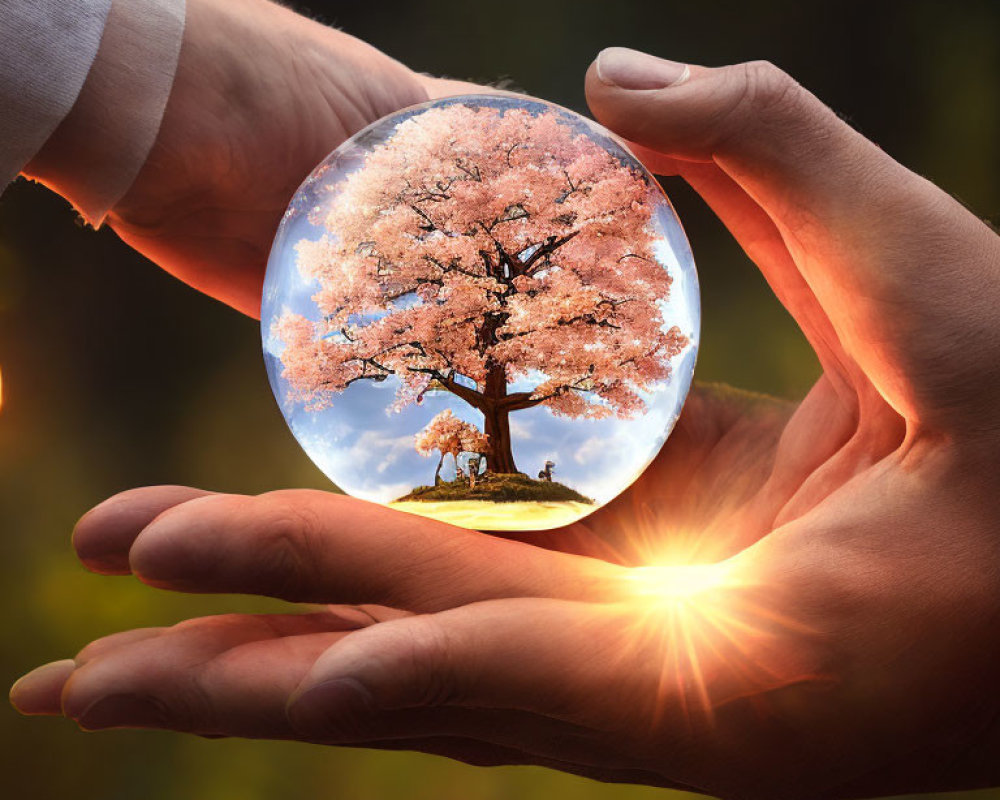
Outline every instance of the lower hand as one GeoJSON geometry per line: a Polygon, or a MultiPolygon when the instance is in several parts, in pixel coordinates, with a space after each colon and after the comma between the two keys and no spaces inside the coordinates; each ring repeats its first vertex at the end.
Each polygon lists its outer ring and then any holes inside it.
{"type": "Polygon", "coordinates": [[[157,727],[211,735],[268,737],[424,750],[482,764],[535,763],[605,779],[649,783],[738,797],[846,797],[971,787],[997,782],[1000,700],[994,681],[1000,661],[996,451],[999,379],[1000,238],[960,205],[864,140],[790,79],[766,64],[691,70],[686,79],[668,86],[670,65],[637,64],[630,55],[610,50],[587,75],[588,98],[597,117],[629,139],[658,171],[680,173],[706,198],[748,252],[817,350],[825,374],[797,408],[720,390],[697,389],[660,457],[626,494],[570,528],[506,541],[321,492],[279,492],[251,499],[162,486],[116,496],[83,518],[74,539],[85,564],[102,573],[132,572],[153,586],[191,592],[249,592],[313,603],[355,604],[300,617],[217,617],[99,639],[76,658],[34,672],[14,690],[14,703],[27,713],[65,713],[86,728],[157,727]]]}

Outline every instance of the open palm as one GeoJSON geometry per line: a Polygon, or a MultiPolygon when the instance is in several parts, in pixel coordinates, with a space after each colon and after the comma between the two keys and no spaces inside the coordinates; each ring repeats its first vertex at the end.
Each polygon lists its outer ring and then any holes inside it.
{"type": "Polygon", "coordinates": [[[320,613],[289,617],[226,616],[108,637],[26,678],[14,699],[28,713],[66,713],[87,729],[126,726],[424,750],[478,763],[536,763],[606,779],[690,788],[728,797],[845,797],[981,785],[995,781],[1000,701],[993,680],[1000,662],[996,452],[1000,380],[1000,239],[960,205],[864,140],[789,78],[766,64],[693,69],[681,83],[625,90],[614,79],[635,54],[607,50],[587,75],[588,100],[599,119],[633,142],[652,168],[684,176],[717,211],[801,326],[824,366],[823,377],[798,407],[711,386],[696,389],[661,456],[627,493],[577,525],[503,540],[321,492],[281,492],[250,498],[172,487],[143,488],[110,499],[82,519],[74,538],[83,562],[101,573],[131,572],[154,586],[182,591],[258,593],[331,606],[320,613]]]}

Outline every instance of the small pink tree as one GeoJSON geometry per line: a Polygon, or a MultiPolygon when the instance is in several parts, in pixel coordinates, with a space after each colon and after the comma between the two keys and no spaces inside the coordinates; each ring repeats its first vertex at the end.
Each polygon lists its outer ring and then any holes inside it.
{"type": "Polygon", "coordinates": [[[451,455],[454,459],[458,471],[458,457],[462,452],[483,453],[487,452],[487,437],[472,425],[453,415],[450,409],[446,409],[435,416],[415,437],[415,446],[418,453],[427,457],[435,451],[439,452],[440,456],[434,475],[435,486],[440,482],[440,472],[446,455],[451,455]]]}
{"type": "Polygon", "coordinates": [[[688,344],[677,327],[667,327],[661,310],[672,280],[654,254],[653,216],[656,190],[643,175],[554,113],[456,104],[425,111],[403,122],[365,157],[362,165],[334,186],[331,202],[311,220],[328,231],[320,240],[298,244],[298,268],[321,287],[313,298],[323,316],[318,323],[288,312],[276,322],[275,333],[284,342],[283,373],[297,399],[320,408],[355,382],[399,379],[396,408],[420,401],[428,390],[448,390],[482,413],[489,442],[487,468],[498,473],[516,472],[510,437],[509,414],[543,404],[554,414],[573,417],[633,416],[646,408],[640,392],[670,374],[669,360],[688,344]],[[519,380],[530,387],[513,392],[510,385],[519,380]]]}

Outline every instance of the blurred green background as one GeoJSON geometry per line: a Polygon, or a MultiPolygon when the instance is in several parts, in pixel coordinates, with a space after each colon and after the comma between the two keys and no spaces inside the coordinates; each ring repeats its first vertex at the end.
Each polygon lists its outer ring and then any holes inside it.
{"type": "MultiPolygon", "coordinates": [[[[287,431],[266,384],[255,323],[185,288],[131,252],[108,230],[95,233],[78,225],[63,200],[20,181],[0,199],[0,355],[4,400],[0,416],[0,595],[5,608],[0,639],[0,677],[8,683],[35,664],[71,655],[88,640],[125,627],[170,624],[187,616],[231,610],[265,610],[275,605],[247,598],[173,596],[144,587],[130,578],[98,578],[75,563],[68,538],[77,515],[113,492],[145,483],[183,483],[242,493],[297,486],[328,487],[287,431]]],[[[785,68],[895,157],[959,197],[980,215],[1000,222],[1000,2],[687,2],[463,2],[357,3],[313,1],[298,6],[372,43],[418,70],[485,82],[506,76],[530,93],[585,112],[581,76],[603,45],[628,45],[680,60],[715,65],[765,57],[785,68]]],[[[284,743],[205,740],[163,733],[119,732],[85,735],[63,720],[24,719],[7,710],[0,715],[1,793],[12,798],[271,800],[277,798],[464,800],[567,798],[614,800],[666,797],[671,793],[647,788],[608,786],[535,768],[476,769],[429,756],[328,749],[284,743]]],[[[692,241],[704,291],[703,346],[696,377],[792,397],[802,396],[819,371],[801,335],[721,225],[686,186],[666,183],[692,241]]],[[[1000,797],[998,790],[961,797],[1000,797]]]]}

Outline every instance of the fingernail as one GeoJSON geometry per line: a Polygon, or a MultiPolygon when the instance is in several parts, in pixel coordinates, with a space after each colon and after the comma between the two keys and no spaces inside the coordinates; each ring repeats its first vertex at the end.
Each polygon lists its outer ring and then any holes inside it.
{"type": "Polygon", "coordinates": [[[48,714],[57,715],[61,713],[59,702],[62,687],[75,669],[75,663],[71,658],[43,664],[24,675],[13,684],[9,693],[10,702],[20,713],[28,715],[48,714]]]}
{"type": "Polygon", "coordinates": [[[131,694],[119,694],[106,696],[91,703],[83,712],[77,720],[78,725],[85,730],[96,730],[116,727],[157,728],[164,727],[165,719],[161,711],[150,699],[131,694]]]}
{"type": "Polygon", "coordinates": [[[372,715],[374,704],[371,694],[361,683],[352,678],[339,678],[316,685],[308,689],[291,703],[287,712],[292,727],[301,734],[329,740],[349,741],[356,738],[365,721],[372,715]]]}
{"type": "Polygon", "coordinates": [[[605,84],[629,90],[660,89],[680,84],[690,76],[690,69],[688,65],[663,59],[635,50],[619,47],[612,47],[602,50],[598,55],[596,61],[596,70],[598,78],[605,84]]]}

